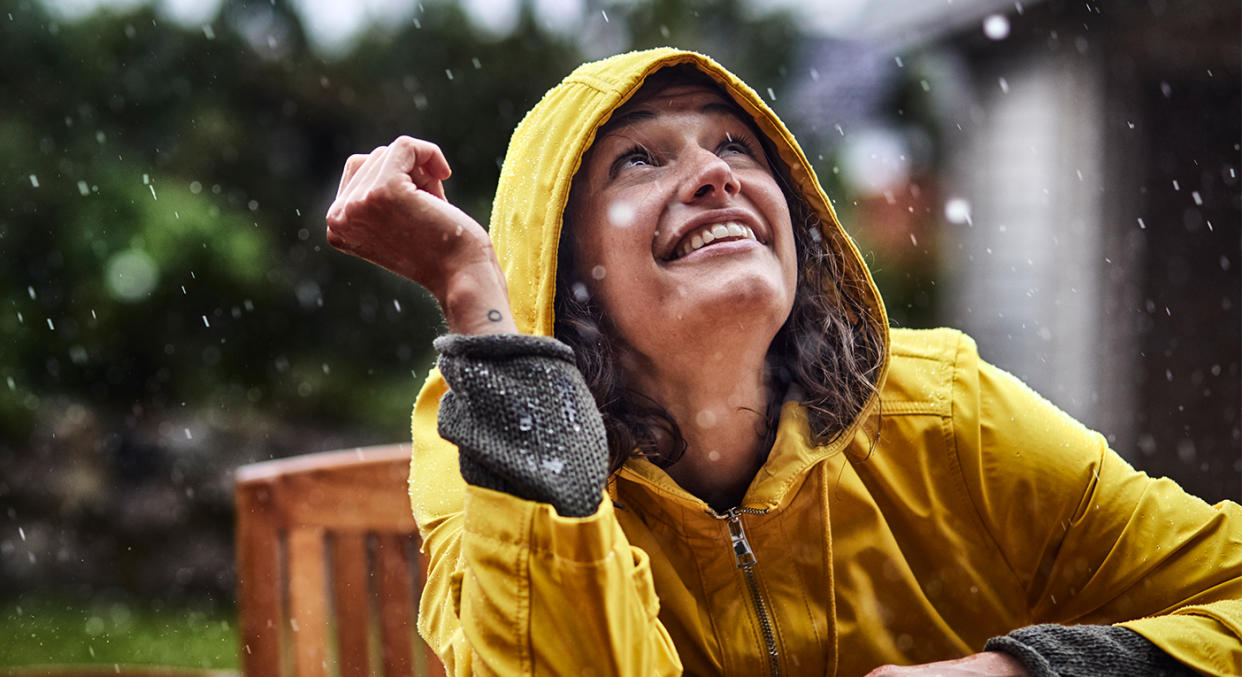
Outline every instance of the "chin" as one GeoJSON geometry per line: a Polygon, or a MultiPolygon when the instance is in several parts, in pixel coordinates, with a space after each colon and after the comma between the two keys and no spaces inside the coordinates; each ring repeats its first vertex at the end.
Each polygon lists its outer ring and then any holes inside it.
{"type": "Polygon", "coordinates": [[[773,333],[782,325],[790,313],[793,303],[793,289],[787,289],[783,282],[768,275],[748,271],[740,274],[720,276],[712,279],[709,289],[700,289],[684,300],[694,305],[694,313],[686,312],[687,316],[696,316],[713,328],[750,327],[766,321],[771,324],[773,333]]]}

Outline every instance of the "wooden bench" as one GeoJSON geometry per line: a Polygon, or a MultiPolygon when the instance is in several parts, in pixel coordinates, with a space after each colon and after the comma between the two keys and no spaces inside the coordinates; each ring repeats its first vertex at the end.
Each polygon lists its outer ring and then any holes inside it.
{"type": "Polygon", "coordinates": [[[376,674],[391,677],[444,674],[441,665],[415,632],[417,602],[426,574],[407,492],[409,444],[380,446],[314,454],[246,465],[237,470],[235,488],[237,561],[242,667],[248,677],[360,677],[376,674]]]}

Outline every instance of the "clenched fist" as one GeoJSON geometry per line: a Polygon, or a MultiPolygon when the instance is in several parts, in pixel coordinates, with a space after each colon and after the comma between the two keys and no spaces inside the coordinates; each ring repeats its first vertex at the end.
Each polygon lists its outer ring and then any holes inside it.
{"type": "Polygon", "coordinates": [[[347,160],[336,198],[327,212],[327,241],[335,248],[364,259],[424,286],[439,302],[451,330],[456,333],[516,332],[508,304],[507,288],[488,235],[477,222],[446,199],[443,184],[452,172],[439,146],[427,141],[404,136],[365,155],[353,155],[347,160]]]}

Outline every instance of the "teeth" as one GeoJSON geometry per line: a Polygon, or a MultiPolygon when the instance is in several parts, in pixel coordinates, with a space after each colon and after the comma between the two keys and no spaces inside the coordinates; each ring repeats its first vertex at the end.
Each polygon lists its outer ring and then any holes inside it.
{"type": "Polygon", "coordinates": [[[714,224],[695,233],[678,248],[677,254],[680,258],[716,240],[731,238],[741,238],[757,240],[755,233],[750,227],[734,222],[714,224]]]}

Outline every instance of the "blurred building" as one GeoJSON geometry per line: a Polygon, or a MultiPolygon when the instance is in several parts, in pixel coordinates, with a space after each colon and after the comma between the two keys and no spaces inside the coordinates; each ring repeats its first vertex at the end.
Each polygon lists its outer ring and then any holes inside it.
{"type": "Polygon", "coordinates": [[[829,38],[810,51],[811,77],[799,93],[800,109],[831,111],[807,124],[835,155],[853,199],[845,207],[863,241],[874,245],[881,281],[912,277],[883,270],[922,251],[933,261],[934,313],[930,322],[963,328],[978,340],[982,356],[1016,374],[1059,406],[1105,434],[1115,449],[1152,475],[1168,475],[1210,501],[1242,497],[1242,214],[1238,178],[1242,119],[1242,10],[1237,3],[1152,2],[956,2],[907,11],[885,0],[872,0],[849,29],[853,39],[829,38]]]}

